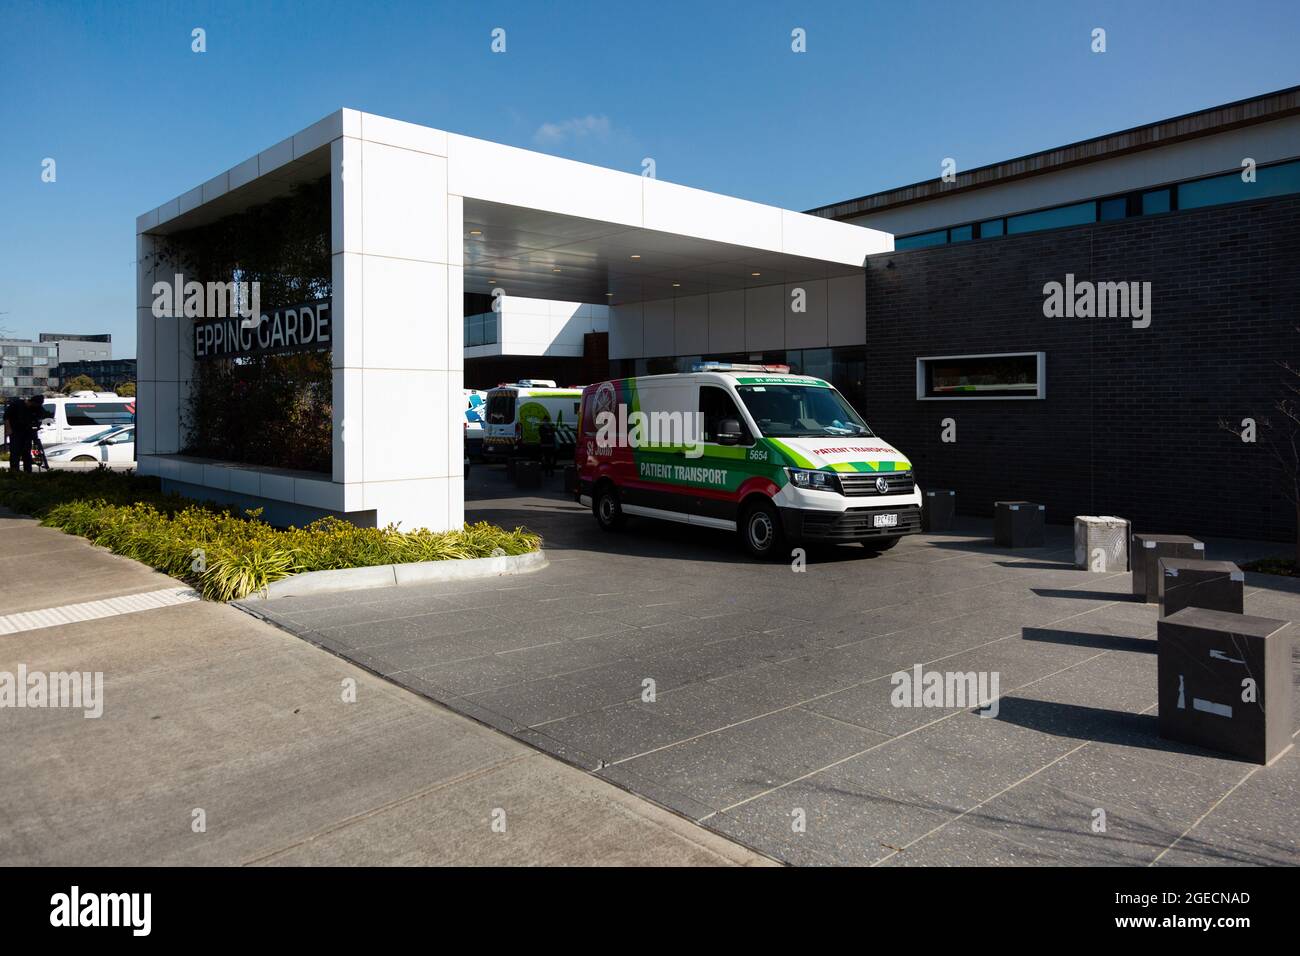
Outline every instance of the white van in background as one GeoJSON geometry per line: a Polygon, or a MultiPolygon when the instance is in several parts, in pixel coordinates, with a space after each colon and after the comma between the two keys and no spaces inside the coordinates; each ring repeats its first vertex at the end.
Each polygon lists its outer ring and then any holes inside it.
{"type": "Polygon", "coordinates": [[[48,418],[41,423],[38,435],[42,444],[48,448],[56,444],[80,441],[114,426],[135,425],[136,401],[135,397],[120,397],[112,392],[78,392],[71,396],[48,397],[44,399],[44,411],[48,418]]]}
{"type": "Polygon", "coordinates": [[[464,415],[464,449],[466,456],[472,459],[481,458],[484,435],[484,413],[486,406],[486,392],[475,389],[463,389],[466,404],[464,415]]]}
{"type": "Polygon", "coordinates": [[[544,420],[553,424],[558,460],[566,460],[573,456],[582,387],[557,388],[551,380],[527,379],[513,385],[502,385],[487,391],[483,455],[487,460],[517,457],[539,457],[540,425],[544,420]]]}

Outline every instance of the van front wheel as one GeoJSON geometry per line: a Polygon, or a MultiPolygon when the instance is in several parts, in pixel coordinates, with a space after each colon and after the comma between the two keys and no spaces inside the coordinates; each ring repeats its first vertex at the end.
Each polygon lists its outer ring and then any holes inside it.
{"type": "Polygon", "coordinates": [[[746,510],[739,529],[744,546],[751,555],[762,560],[770,560],[783,557],[785,548],[785,538],[779,514],[773,506],[766,502],[758,502],[746,510]]]}
{"type": "Polygon", "coordinates": [[[616,489],[606,483],[597,493],[592,508],[597,521],[602,530],[613,532],[622,529],[626,521],[626,515],[623,513],[616,489]]]}

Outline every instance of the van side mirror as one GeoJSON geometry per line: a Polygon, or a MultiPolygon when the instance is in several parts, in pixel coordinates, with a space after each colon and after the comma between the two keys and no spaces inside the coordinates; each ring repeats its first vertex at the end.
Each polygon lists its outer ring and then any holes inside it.
{"type": "Polygon", "coordinates": [[[723,445],[736,445],[740,443],[743,437],[743,431],[740,422],[732,417],[720,421],[717,428],[717,443],[723,445]]]}

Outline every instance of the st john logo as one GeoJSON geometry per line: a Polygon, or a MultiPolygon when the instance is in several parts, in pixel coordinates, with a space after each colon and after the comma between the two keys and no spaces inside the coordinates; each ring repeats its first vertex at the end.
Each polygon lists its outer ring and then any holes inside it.
{"type": "Polygon", "coordinates": [[[149,936],[151,929],[151,893],[83,893],[74,884],[69,893],[56,893],[51,898],[50,925],[56,927],[130,927],[134,936],[149,936]]]}

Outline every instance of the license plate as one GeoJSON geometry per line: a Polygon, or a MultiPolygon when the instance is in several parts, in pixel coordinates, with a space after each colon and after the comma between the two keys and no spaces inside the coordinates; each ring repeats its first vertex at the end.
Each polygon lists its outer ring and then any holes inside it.
{"type": "Polygon", "coordinates": [[[873,516],[873,523],[875,528],[896,527],[898,522],[898,514],[877,514],[873,516]]]}

